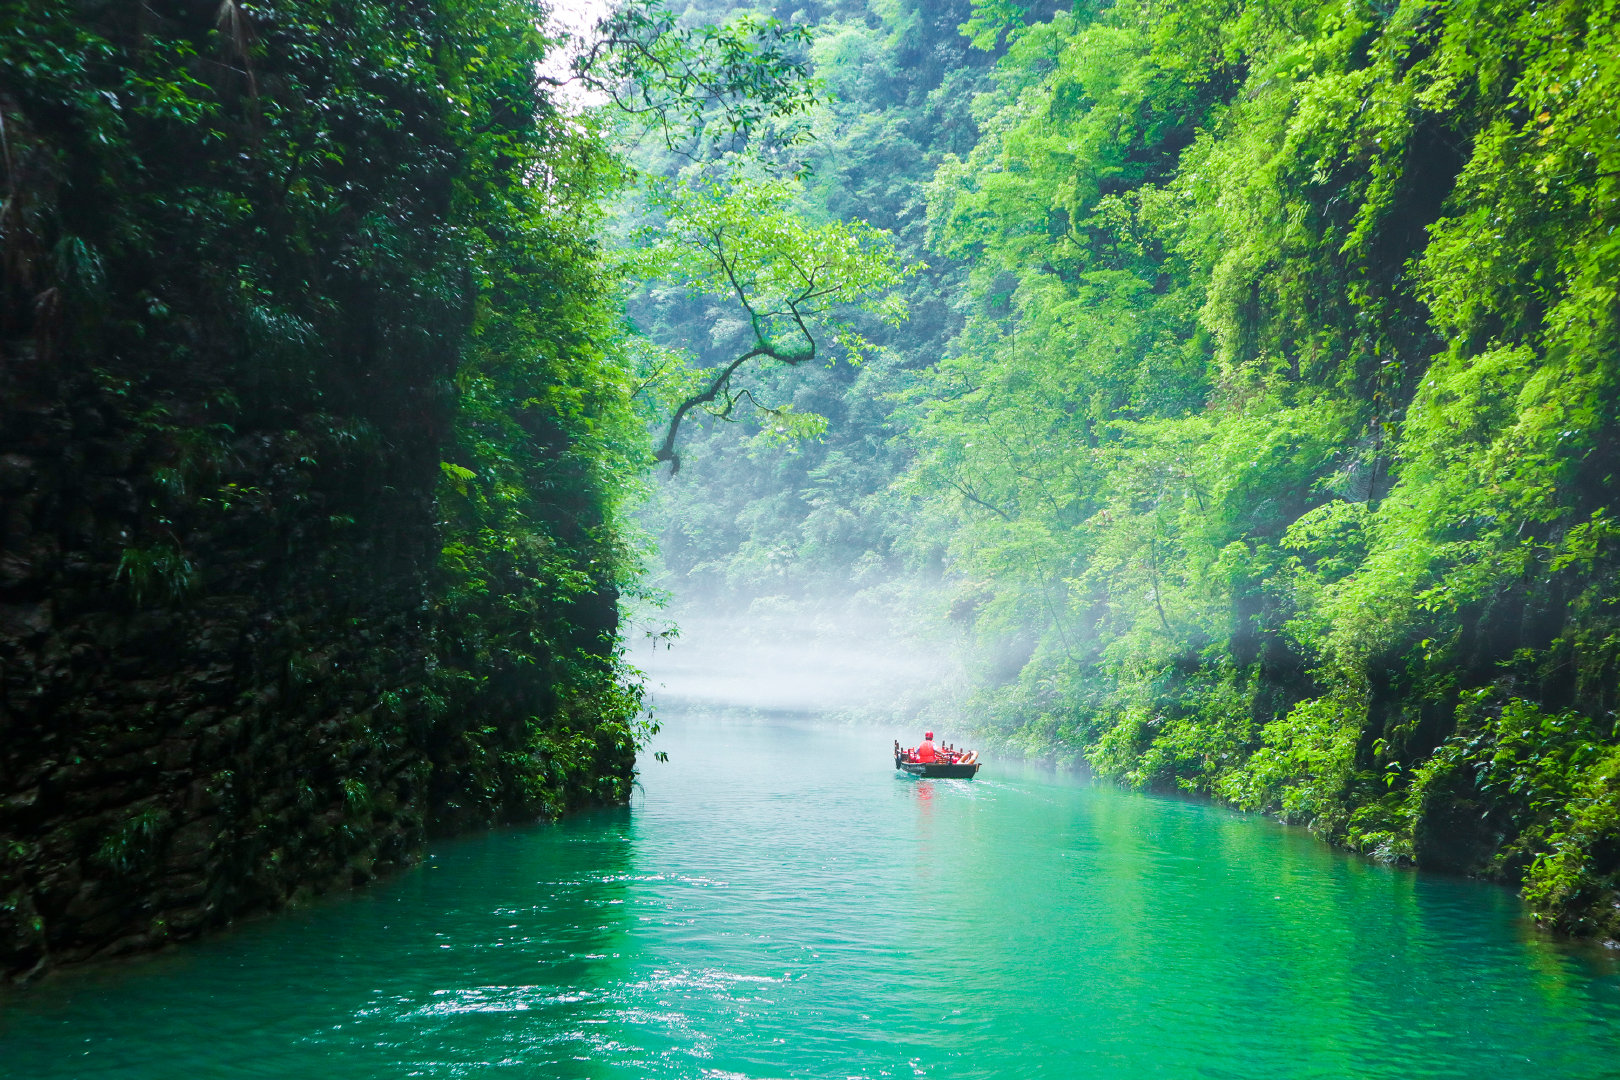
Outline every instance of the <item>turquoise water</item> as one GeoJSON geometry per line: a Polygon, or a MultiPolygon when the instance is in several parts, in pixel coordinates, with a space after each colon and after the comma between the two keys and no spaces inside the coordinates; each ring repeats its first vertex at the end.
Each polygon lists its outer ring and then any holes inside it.
{"type": "Polygon", "coordinates": [[[43,1078],[384,1077],[686,1078],[883,1077],[1535,1078],[1620,1076],[1620,978],[1604,955],[1538,937],[1510,892],[1478,883],[1393,870],[1331,852],[1303,833],[1194,802],[1143,796],[991,763],[974,783],[898,778],[887,759],[892,733],[781,724],[733,725],[685,717],[666,731],[667,764],[650,763],[633,807],[439,845],[426,865],[365,892],[249,923],[227,934],[135,963],[64,973],[24,992],[0,992],[0,1076],[43,1078]]]}

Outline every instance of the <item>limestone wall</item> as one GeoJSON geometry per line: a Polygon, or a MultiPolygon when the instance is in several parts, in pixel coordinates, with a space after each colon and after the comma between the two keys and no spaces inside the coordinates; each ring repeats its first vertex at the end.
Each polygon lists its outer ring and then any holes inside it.
{"type": "Polygon", "coordinates": [[[178,466],[175,438],[142,432],[129,403],[88,375],[45,396],[30,391],[15,356],[0,401],[0,966],[16,974],[43,964],[125,952],[192,935],[246,910],[280,905],[299,892],[358,883],[412,858],[425,836],[427,760],[412,733],[410,695],[431,660],[423,616],[425,580],[435,548],[432,463],[374,449],[357,451],[295,429],[224,434],[208,467],[168,483],[207,490],[168,491],[160,481],[178,466]]]}

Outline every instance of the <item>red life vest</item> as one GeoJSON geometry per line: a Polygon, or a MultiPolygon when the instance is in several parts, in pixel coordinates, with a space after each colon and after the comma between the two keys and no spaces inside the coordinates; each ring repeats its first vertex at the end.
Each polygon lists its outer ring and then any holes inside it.
{"type": "Polygon", "coordinates": [[[918,747],[916,751],[916,760],[923,763],[930,763],[935,761],[937,756],[933,742],[925,739],[918,747]]]}

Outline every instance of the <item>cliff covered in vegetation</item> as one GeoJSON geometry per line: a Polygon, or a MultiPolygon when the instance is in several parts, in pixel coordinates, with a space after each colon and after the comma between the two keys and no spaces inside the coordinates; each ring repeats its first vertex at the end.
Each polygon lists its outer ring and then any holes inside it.
{"type": "Polygon", "coordinates": [[[1361,852],[1521,882],[1539,915],[1563,929],[1620,938],[1620,540],[1614,496],[1620,446],[1620,173],[1615,5],[1577,0],[1540,4],[1119,1],[1052,13],[1013,3],[965,4],[947,29],[934,4],[819,4],[821,75],[849,91],[817,120],[850,153],[818,160],[816,199],[888,215],[933,275],[962,283],[947,309],[890,338],[879,361],[790,383],[834,420],[829,441],[773,467],[793,482],[786,494],[740,479],[760,447],[715,429],[691,452],[686,486],[661,495],[671,570],[737,590],[813,596],[822,565],[855,565],[869,597],[900,598],[959,648],[973,687],[950,707],[1013,747],[1074,759],[1135,786],[1191,789],[1296,821],[1361,852]],[[999,60],[898,68],[898,57],[948,57],[971,41],[999,60]],[[872,155],[880,131],[909,137],[919,153],[895,164],[872,155]],[[735,527],[710,509],[717,498],[734,504],[735,527]]]}
{"type": "Polygon", "coordinates": [[[990,705],[1025,741],[1078,744],[1099,770],[1141,784],[1181,784],[1302,822],[1361,851],[1525,880],[1537,908],[1564,927],[1620,935],[1620,749],[1616,745],[1618,548],[1614,501],[1620,412],[1614,225],[1620,211],[1614,9],[1601,4],[1408,3],[1333,7],[1263,0],[1220,7],[1119,4],[1018,31],[997,89],[978,103],[986,134],[966,159],[946,161],[934,178],[929,205],[938,245],[1012,281],[1004,307],[972,317],[958,349],[919,393],[916,475],[962,492],[951,541],[964,576],[990,580],[977,618],[992,626],[1013,604],[1050,611],[1028,666],[990,705]]]}
{"type": "Polygon", "coordinates": [[[50,3],[0,4],[3,277],[0,302],[0,971],[149,947],[306,892],[360,881],[414,858],[429,830],[543,815],[628,795],[638,698],[617,661],[617,592],[632,570],[617,514],[645,455],[618,354],[614,287],[593,244],[595,197],[615,172],[590,131],[552,106],[535,77],[547,47],[537,9],[522,0],[50,3]]]}

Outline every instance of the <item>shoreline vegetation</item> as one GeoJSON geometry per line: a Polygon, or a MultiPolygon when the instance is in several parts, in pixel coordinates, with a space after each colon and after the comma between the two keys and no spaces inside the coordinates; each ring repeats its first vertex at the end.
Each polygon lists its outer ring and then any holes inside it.
{"type": "Polygon", "coordinates": [[[600,139],[535,85],[533,72],[550,47],[529,2],[30,3],[0,4],[0,118],[4,124],[3,290],[0,294],[0,505],[5,533],[0,588],[0,972],[26,978],[55,964],[151,949],[319,891],[354,886],[417,858],[428,834],[625,800],[632,780],[640,690],[619,657],[617,605],[639,558],[623,510],[642,482],[642,422],[629,402],[614,281],[595,236],[599,202],[618,174],[600,139]]]}
{"type": "MultiPolygon", "coordinates": [[[[1614,502],[1620,457],[1620,168],[1613,131],[1620,104],[1613,4],[1191,2],[1050,4],[805,5],[829,99],[811,117],[805,213],[861,217],[894,233],[900,258],[929,265],[901,286],[912,320],[871,335],[878,348],[861,363],[770,375],[762,389],[828,421],[825,433],[783,455],[760,444],[768,424],[713,426],[691,440],[682,474],[657,489],[653,516],[670,588],[696,603],[797,613],[811,625],[842,596],[957,659],[959,683],[921,714],[939,726],[959,718],[1028,753],[1073,758],[1128,786],[1196,791],[1307,826],[1328,841],[1383,859],[1485,876],[1520,886],[1543,924],[1573,934],[1620,940],[1620,538],[1614,502]]],[[[705,356],[717,328],[683,300],[650,291],[631,305],[639,323],[705,356]]]]}

